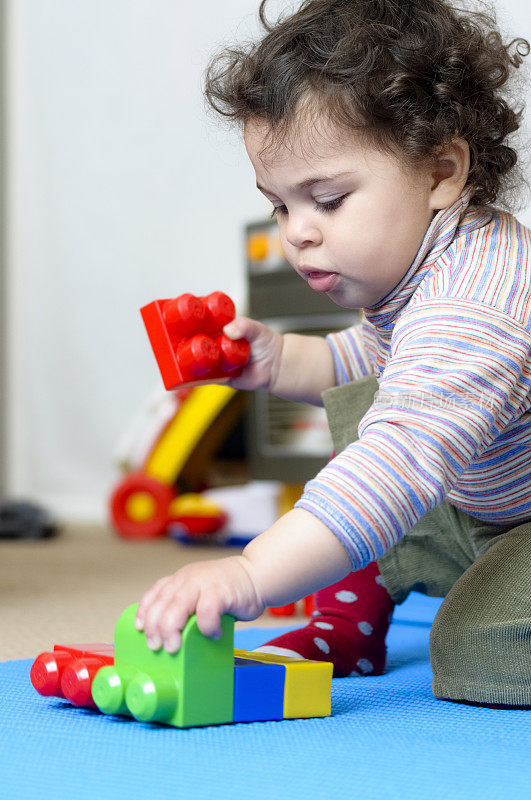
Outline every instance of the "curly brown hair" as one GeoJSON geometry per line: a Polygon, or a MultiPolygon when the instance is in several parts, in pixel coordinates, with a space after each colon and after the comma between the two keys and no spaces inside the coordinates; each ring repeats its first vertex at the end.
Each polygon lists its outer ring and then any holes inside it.
{"type": "Polygon", "coordinates": [[[519,128],[524,105],[515,109],[509,86],[513,70],[531,50],[528,41],[519,37],[504,45],[493,9],[482,4],[483,11],[457,8],[447,0],[305,0],[295,12],[270,25],[265,15],[266,0],[261,1],[258,14],[266,35],[258,41],[238,48],[228,47],[212,58],[205,72],[204,98],[216,112],[243,124],[253,117],[267,121],[272,143],[281,143],[296,124],[311,124],[323,110],[329,120],[343,130],[354,131],[379,148],[398,157],[411,166],[421,165],[454,137],[463,137],[470,146],[471,162],[467,185],[473,187],[471,203],[489,204],[524,181],[517,167],[517,152],[505,140],[519,128]]]}

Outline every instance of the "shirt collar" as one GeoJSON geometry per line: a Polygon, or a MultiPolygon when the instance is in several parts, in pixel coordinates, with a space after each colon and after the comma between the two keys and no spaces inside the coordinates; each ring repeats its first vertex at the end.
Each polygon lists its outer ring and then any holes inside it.
{"type": "Polygon", "coordinates": [[[452,243],[458,235],[482,226],[489,222],[492,217],[492,211],[487,207],[469,207],[473,187],[467,187],[452,205],[439,211],[433,219],[426,233],[412,265],[398,284],[376,305],[364,309],[365,318],[374,326],[382,329],[392,326],[398,313],[409,301],[420,283],[434,263],[452,243]]]}

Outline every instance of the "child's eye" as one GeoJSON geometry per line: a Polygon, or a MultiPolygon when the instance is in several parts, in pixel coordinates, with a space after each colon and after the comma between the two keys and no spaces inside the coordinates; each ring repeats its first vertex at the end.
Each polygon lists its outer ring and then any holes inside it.
{"type": "Polygon", "coordinates": [[[319,202],[315,201],[315,209],[325,212],[329,212],[334,210],[338,208],[343,202],[347,195],[343,195],[333,200],[324,202],[319,202]]]}
{"type": "MultiPolygon", "coordinates": [[[[347,195],[344,195],[330,201],[322,202],[315,201],[314,206],[316,210],[324,212],[331,212],[338,208],[343,202],[347,195]]],[[[274,218],[278,215],[287,213],[287,209],[283,204],[277,207],[274,207],[270,215],[271,218],[274,218]]]]}

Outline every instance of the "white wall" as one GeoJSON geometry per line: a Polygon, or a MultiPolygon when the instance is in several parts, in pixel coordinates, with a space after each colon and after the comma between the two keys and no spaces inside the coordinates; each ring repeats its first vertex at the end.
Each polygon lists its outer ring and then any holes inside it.
{"type": "MultiPolygon", "coordinates": [[[[160,379],[138,313],[139,306],[157,297],[172,296],[188,289],[204,293],[219,287],[240,298],[244,291],[242,225],[263,215],[268,206],[259,195],[240,140],[204,114],[200,78],[210,54],[224,43],[239,41],[256,31],[256,0],[206,0],[194,4],[162,0],[12,0],[8,4],[9,214],[9,468],[11,492],[41,501],[65,517],[91,519],[105,516],[105,497],[113,481],[112,451],[144,399],[160,379]]],[[[504,0],[502,7],[510,32],[531,38],[531,10],[524,0],[504,0]]],[[[531,224],[531,206],[519,217],[531,224]]]]}
{"type": "Polygon", "coordinates": [[[73,3],[68,0],[13,0],[9,8],[10,162],[10,461],[11,489],[17,494],[29,494],[67,515],[103,514],[106,493],[113,480],[112,450],[144,398],[160,380],[137,309],[147,301],[189,290],[205,293],[218,287],[240,297],[243,293],[242,225],[251,218],[261,218],[267,205],[257,192],[239,139],[206,118],[200,89],[202,72],[212,49],[255,27],[254,14],[247,0],[187,4],[166,0],[93,0],[73,3]]]}

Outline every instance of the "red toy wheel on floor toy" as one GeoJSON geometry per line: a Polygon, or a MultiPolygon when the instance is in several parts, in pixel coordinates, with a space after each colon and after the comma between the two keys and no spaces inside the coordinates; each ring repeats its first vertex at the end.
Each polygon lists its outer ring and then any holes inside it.
{"type": "Polygon", "coordinates": [[[110,504],[112,521],[118,534],[128,539],[140,539],[153,538],[163,535],[166,531],[170,504],[175,498],[175,493],[173,488],[143,473],[130,473],[117,487],[112,494],[110,504]]]}

